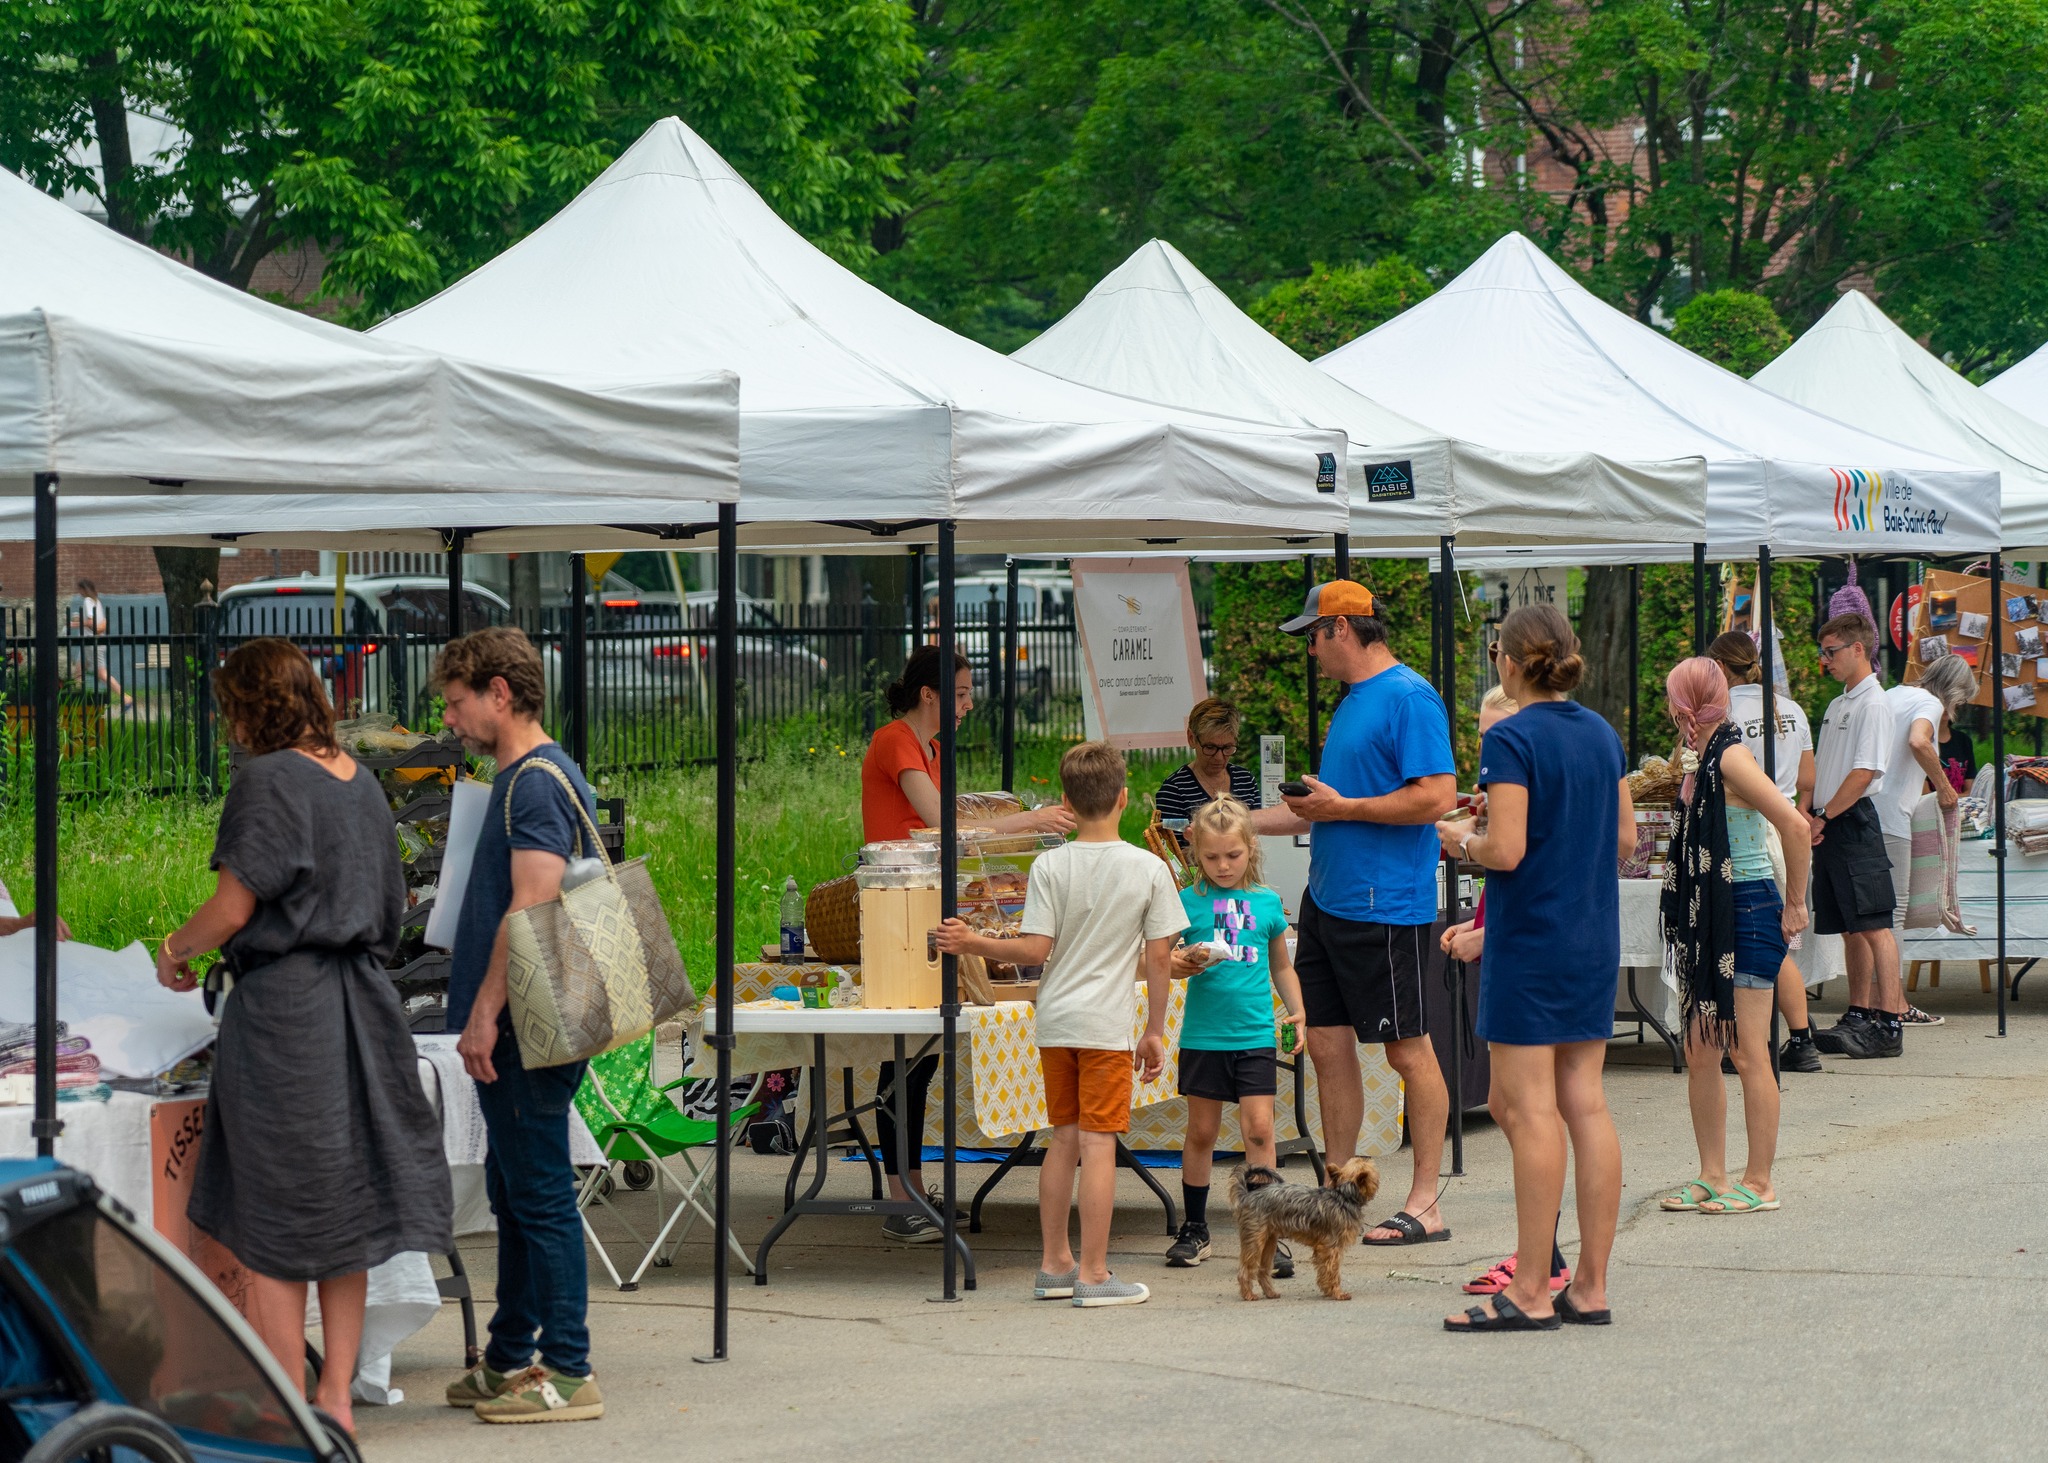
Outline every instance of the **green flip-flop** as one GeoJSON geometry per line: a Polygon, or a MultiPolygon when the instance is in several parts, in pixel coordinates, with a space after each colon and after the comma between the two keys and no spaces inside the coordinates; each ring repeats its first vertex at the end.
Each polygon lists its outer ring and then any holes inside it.
{"type": "Polygon", "coordinates": [[[1703,1203],[1712,1202],[1718,1197],[1713,1187],[1701,1180],[1695,1179],[1664,1196],[1661,1201],[1661,1208],[1667,1212],[1697,1212],[1703,1203]],[[1702,1197],[1695,1199],[1692,1194],[1697,1189],[1702,1197]]]}
{"type": "Polygon", "coordinates": [[[1744,1185],[1735,1184],[1728,1191],[1701,1203],[1697,1211],[1703,1215],[1740,1214],[1777,1211],[1781,1206],[1777,1199],[1764,1200],[1744,1185]]]}

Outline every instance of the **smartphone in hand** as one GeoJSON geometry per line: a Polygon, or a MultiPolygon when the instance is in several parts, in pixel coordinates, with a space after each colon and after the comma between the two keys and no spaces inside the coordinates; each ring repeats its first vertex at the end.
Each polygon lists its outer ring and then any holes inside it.
{"type": "Polygon", "coordinates": [[[1279,792],[1286,797],[1304,797],[1310,794],[1312,788],[1303,780],[1285,780],[1278,785],[1279,792]]]}

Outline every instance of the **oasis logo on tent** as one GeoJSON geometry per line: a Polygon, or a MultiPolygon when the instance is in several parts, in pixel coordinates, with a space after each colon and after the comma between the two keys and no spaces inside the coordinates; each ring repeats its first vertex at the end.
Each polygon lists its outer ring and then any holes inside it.
{"type": "Polygon", "coordinates": [[[1322,453],[1317,455],[1317,463],[1316,490],[1320,493],[1335,493],[1337,484],[1337,467],[1335,454],[1322,453]]]}
{"type": "Polygon", "coordinates": [[[1400,460],[1367,465],[1364,470],[1368,500],[1374,502],[1408,501],[1414,499],[1415,491],[1411,460],[1400,460]]]}
{"type": "Polygon", "coordinates": [[[1835,527],[1841,532],[1943,535],[1948,514],[1931,507],[1915,505],[1912,482],[1897,472],[1888,477],[1874,470],[1830,468],[1835,484],[1833,511],[1835,527]]]}

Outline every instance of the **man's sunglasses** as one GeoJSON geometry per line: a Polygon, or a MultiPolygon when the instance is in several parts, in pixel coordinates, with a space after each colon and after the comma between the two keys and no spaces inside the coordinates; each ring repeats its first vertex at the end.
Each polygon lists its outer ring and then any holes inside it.
{"type": "Polygon", "coordinates": [[[1819,658],[1824,663],[1832,660],[1835,655],[1846,651],[1851,647],[1847,645],[1821,645],[1819,649],[1819,658]]]}

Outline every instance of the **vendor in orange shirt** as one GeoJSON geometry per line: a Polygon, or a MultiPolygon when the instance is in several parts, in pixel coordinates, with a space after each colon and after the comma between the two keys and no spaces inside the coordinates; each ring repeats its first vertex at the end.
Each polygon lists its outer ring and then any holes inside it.
{"type": "MultiPolygon", "coordinates": [[[[941,709],[938,647],[927,644],[912,652],[900,677],[886,688],[887,705],[895,718],[875,732],[862,764],[861,795],[864,840],[870,842],[907,839],[915,828],[939,826],[940,816],[938,749],[941,709]]],[[[905,1098],[908,1117],[909,1185],[922,1189],[923,1120],[928,1089],[939,1062],[934,1054],[912,1064],[906,1078],[905,1098]]],[[[992,819],[960,818],[960,826],[979,826],[1003,832],[1069,832],[1075,821],[1063,805],[1055,805],[992,819]]],[[[898,1172],[897,1133],[888,1107],[876,1114],[879,1142],[893,1197],[906,1200],[912,1191],[898,1172]]],[[[939,1241],[942,1231],[921,1214],[891,1216],[882,1223],[884,1236],[907,1244],[939,1241]]],[[[956,727],[973,706],[971,663],[955,652],[952,702],[956,727]]],[[[894,1063],[882,1063],[877,1086],[886,1091],[895,1076],[894,1063]]]]}

